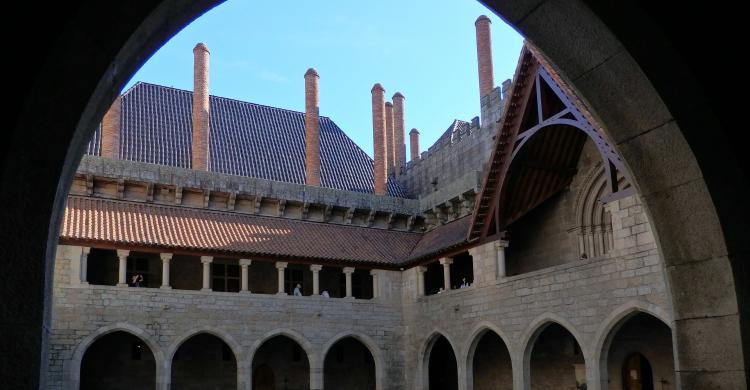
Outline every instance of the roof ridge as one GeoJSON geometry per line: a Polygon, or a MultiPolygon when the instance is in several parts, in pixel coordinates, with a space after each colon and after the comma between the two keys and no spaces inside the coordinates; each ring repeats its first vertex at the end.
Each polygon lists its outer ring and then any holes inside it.
{"type": "MultiPolygon", "coordinates": [[[[260,107],[264,107],[272,109],[290,112],[304,115],[305,112],[257,103],[242,100],[228,97],[211,94],[209,94],[209,98],[219,99],[233,101],[240,103],[248,104],[260,107]]],[[[155,87],[193,94],[193,91],[169,86],[141,81],[138,81],[124,92],[123,96],[129,93],[137,87],[142,86],[150,86],[155,87]]],[[[329,116],[319,115],[319,118],[324,118],[332,121],[329,116]]]]}

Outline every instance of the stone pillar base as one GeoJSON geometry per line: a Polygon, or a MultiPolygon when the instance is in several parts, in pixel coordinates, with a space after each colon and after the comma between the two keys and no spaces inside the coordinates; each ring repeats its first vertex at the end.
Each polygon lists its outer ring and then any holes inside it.
{"type": "Polygon", "coordinates": [[[210,292],[213,290],[210,288],[203,288],[199,291],[210,292]]]}
{"type": "Polygon", "coordinates": [[[126,283],[119,283],[115,286],[120,287],[128,287],[128,284],[126,283]]]}
{"type": "Polygon", "coordinates": [[[173,289],[172,288],[171,286],[160,286],[160,289],[169,290],[173,289]]]}

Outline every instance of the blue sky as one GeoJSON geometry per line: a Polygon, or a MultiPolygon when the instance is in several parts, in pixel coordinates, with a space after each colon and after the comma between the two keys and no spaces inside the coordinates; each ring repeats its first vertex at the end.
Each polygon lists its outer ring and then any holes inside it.
{"type": "Polygon", "coordinates": [[[397,91],[405,95],[405,131],[416,128],[421,132],[421,151],[430,146],[454,119],[470,120],[479,114],[479,103],[474,22],[480,14],[488,15],[492,21],[494,73],[496,85],[513,75],[522,43],[522,37],[476,0],[381,0],[374,2],[343,0],[306,1],[298,0],[261,1],[229,0],[190,24],[162,47],[133,77],[125,89],[140,81],[192,90],[192,49],[197,42],[204,42],[210,48],[210,94],[304,112],[304,72],[312,66],[320,73],[320,114],[331,118],[361,147],[372,157],[371,87],[378,81],[385,87],[387,100],[397,91]]]}

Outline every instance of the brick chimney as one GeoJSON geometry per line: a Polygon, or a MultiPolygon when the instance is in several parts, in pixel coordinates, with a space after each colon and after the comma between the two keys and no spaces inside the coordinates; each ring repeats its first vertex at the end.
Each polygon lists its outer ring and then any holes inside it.
{"type": "Polygon", "coordinates": [[[198,43],[193,50],[194,54],[194,85],[192,115],[192,169],[208,171],[209,141],[209,58],[210,52],[204,43],[198,43]]]}
{"type": "Polygon", "coordinates": [[[119,156],[120,135],[121,119],[121,96],[118,95],[107,112],[106,112],[102,121],[101,136],[101,157],[118,158],[119,156]]]}
{"type": "Polygon", "coordinates": [[[319,76],[315,69],[311,68],[304,74],[305,82],[305,184],[312,186],[320,186],[320,145],[319,122],[319,94],[318,90],[319,82],[319,76]]]}
{"type": "Polygon", "coordinates": [[[393,118],[395,158],[395,170],[396,176],[400,175],[401,168],[406,164],[405,155],[405,146],[404,139],[405,135],[404,104],[405,97],[400,92],[396,92],[392,97],[393,103],[393,118]]]}
{"type": "Polygon", "coordinates": [[[492,92],[494,86],[493,69],[490,26],[491,22],[487,16],[483,15],[475,21],[477,47],[480,99],[492,92]]]}
{"type": "Polygon", "coordinates": [[[395,169],[395,161],[394,132],[393,113],[394,115],[393,104],[390,102],[386,102],[385,106],[386,142],[386,157],[387,155],[386,164],[386,171],[389,175],[393,173],[395,169]]]}
{"type": "Polygon", "coordinates": [[[374,184],[374,191],[376,195],[386,195],[387,175],[387,153],[385,133],[385,100],[384,96],[385,92],[384,88],[377,82],[371,90],[372,98],[373,132],[374,160],[373,168],[374,184]]]}
{"type": "Polygon", "coordinates": [[[419,145],[419,134],[420,134],[416,128],[412,128],[410,132],[410,160],[415,161],[420,158],[419,145]]]}

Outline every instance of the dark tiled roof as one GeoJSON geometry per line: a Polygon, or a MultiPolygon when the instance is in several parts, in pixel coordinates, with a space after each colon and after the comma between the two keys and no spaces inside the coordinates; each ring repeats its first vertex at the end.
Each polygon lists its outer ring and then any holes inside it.
{"type": "Polygon", "coordinates": [[[466,243],[469,229],[471,226],[471,219],[469,215],[463,217],[424,233],[423,237],[410,253],[409,258],[410,261],[416,261],[429,255],[433,255],[457,246],[466,243]]]}
{"type": "MultiPolygon", "coordinates": [[[[304,113],[213,96],[210,96],[210,171],[301,184],[304,184],[304,113]]],[[[127,160],[190,168],[191,154],[191,114],[192,92],[139,82],[122,96],[120,158],[127,160]]],[[[321,183],[323,187],[369,193],[373,193],[373,160],[361,149],[329,118],[320,116],[321,150],[321,183]]],[[[86,151],[90,154],[99,155],[100,129],[97,130],[86,151]]],[[[403,197],[404,192],[395,180],[389,179],[388,186],[389,195],[403,197]]]]}
{"type": "Polygon", "coordinates": [[[396,266],[406,258],[422,236],[421,234],[311,222],[190,208],[94,198],[69,196],[60,232],[62,242],[81,242],[89,244],[108,243],[124,247],[132,246],[216,252],[239,256],[266,256],[390,266],[396,266]]]}
{"type": "Polygon", "coordinates": [[[453,122],[440,137],[435,143],[436,146],[445,142],[455,142],[464,136],[470,133],[471,123],[463,120],[455,119],[453,122]]]}

